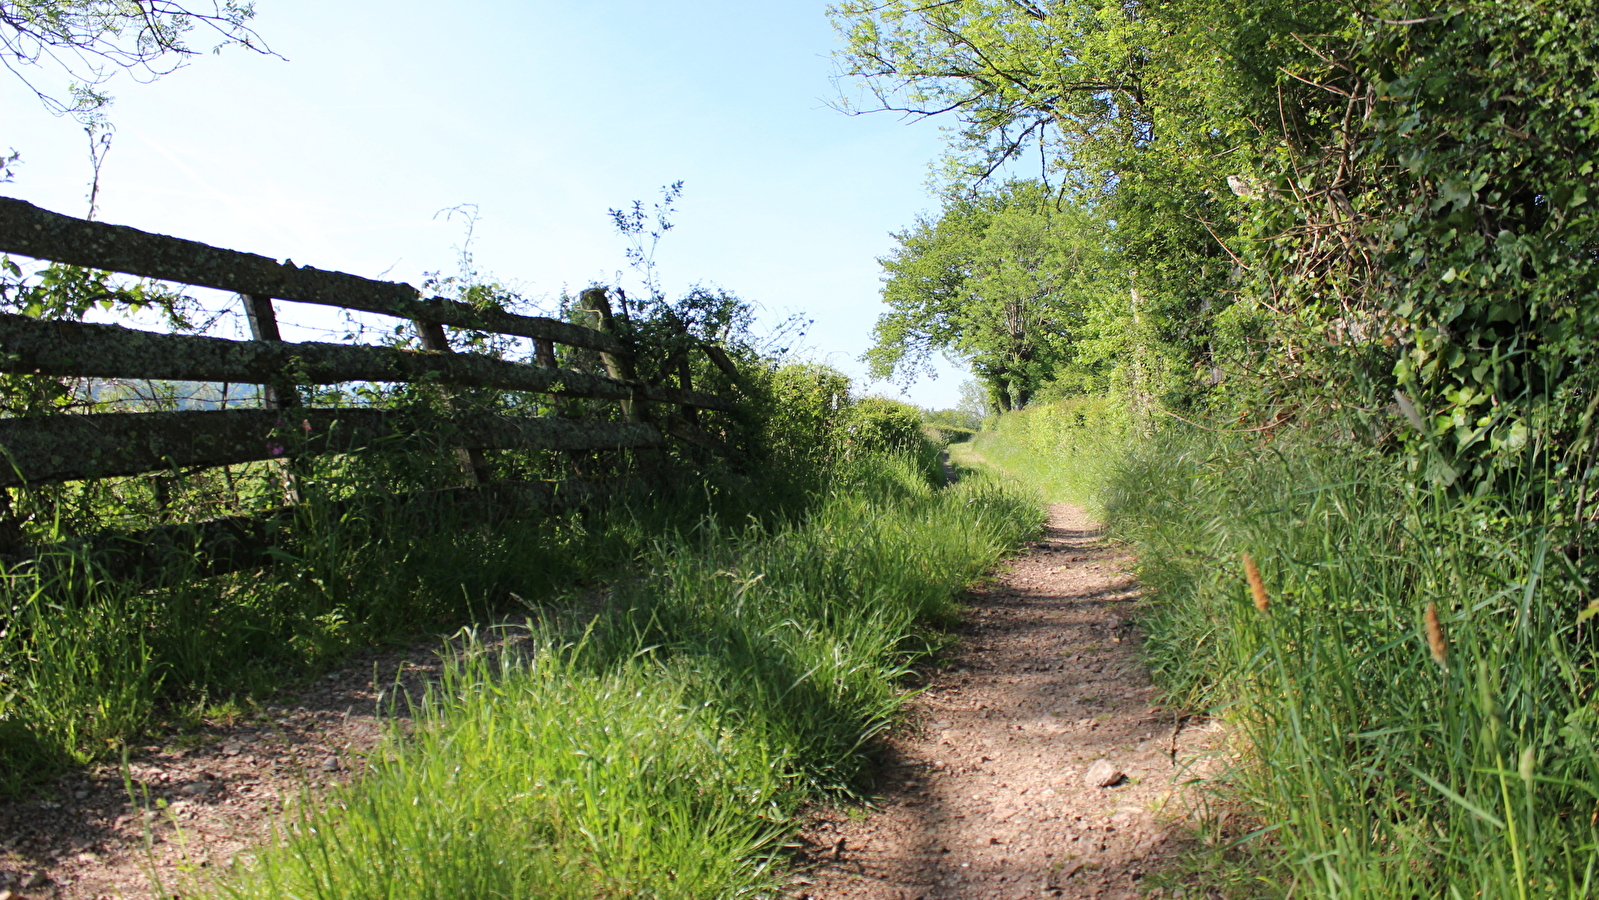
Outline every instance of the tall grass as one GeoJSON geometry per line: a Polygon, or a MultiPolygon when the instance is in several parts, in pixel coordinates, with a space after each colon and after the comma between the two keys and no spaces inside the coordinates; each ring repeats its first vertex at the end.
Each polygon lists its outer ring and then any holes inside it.
{"type": "Polygon", "coordinates": [[[800,801],[861,786],[875,736],[889,725],[903,702],[906,667],[942,643],[932,626],[956,613],[956,592],[1041,524],[1038,509],[1022,494],[980,477],[943,490],[930,486],[922,463],[903,456],[855,459],[809,518],[777,529],[706,520],[694,531],[658,541],[647,556],[649,576],[617,592],[615,608],[579,634],[542,633],[529,650],[461,655],[426,703],[415,736],[391,740],[374,762],[375,772],[287,827],[282,841],[216,889],[228,897],[733,897],[775,887],[773,866],[800,801]]]}
{"type": "Polygon", "coordinates": [[[480,512],[455,508],[442,495],[331,505],[310,496],[286,526],[289,537],[273,567],[202,579],[199,558],[170,571],[158,590],[109,578],[81,554],[66,550],[36,566],[0,574],[0,795],[12,793],[61,768],[102,757],[125,741],[184,726],[208,706],[281,688],[285,682],[313,674],[357,647],[445,631],[486,615],[536,607],[590,579],[602,578],[633,564],[659,536],[690,527],[708,511],[741,516],[762,499],[757,490],[740,497],[709,483],[648,497],[625,497],[605,508],[560,516],[522,515],[486,522],[480,512]]]}
{"type": "Polygon", "coordinates": [[[1235,722],[1247,753],[1239,783],[1262,825],[1252,844],[1283,868],[1287,895],[1339,898],[1589,897],[1599,893],[1599,728],[1593,634],[1577,620],[1586,590],[1539,517],[1516,498],[1446,497],[1418,487],[1397,462],[1345,446],[1330,447],[1288,436],[1267,446],[1208,435],[1170,434],[1138,446],[1110,477],[1104,503],[1110,527],[1138,551],[1141,576],[1158,601],[1148,621],[1150,659],[1169,692],[1221,709],[1235,722]],[[1257,563],[1265,598],[1252,597],[1243,555],[1257,563]]]}

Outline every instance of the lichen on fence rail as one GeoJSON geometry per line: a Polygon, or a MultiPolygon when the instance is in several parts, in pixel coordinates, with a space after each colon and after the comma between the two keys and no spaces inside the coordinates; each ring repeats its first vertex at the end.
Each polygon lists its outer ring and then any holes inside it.
{"type": "MultiPolygon", "coordinates": [[[[493,497],[501,507],[512,493],[519,509],[544,508],[600,495],[582,481],[482,484],[482,450],[553,450],[573,453],[572,469],[588,478],[584,452],[660,448],[668,438],[726,453],[728,448],[717,435],[696,425],[694,409],[734,411],[731,399],[693,389],[685,364],[678,367],[678,387],[644,383],[634,367],[634,346],[614,335],[604,288],[585,290],[583,308],[594,314],[601,328],[483,308],[441,298],[425,299],[413,286],[306,267],[163,235],[60,215],[18,200],[0,198],[0,252],[243,294],[255,340],[152,333],[111,325],[42,320],[0,312],[0,373],[66,378],[265,384],[267,408],[164,412],[68,413],[0,419],[0,489],[154,473],[158,506],[173,476],[239,463],[387,449],[426,454],[450,449],[470,460],[475,503],[493,497]],[[619,402],[626,421],[497,415],[487,407],[307,408],[298,386],[352,382],[453,385],[619,402]],[[424,349],[280,340],[272,301],[306,302],[410,319],[424,339],[424,349]],[[535,363],[452,349],[442,326],[535,339],[535,363]],[[562,369],[556,343],[593,352],[566,355],[567,364],[587,358],[592,365],[562,369]],[[684,421],[670,415],[655,420],[645,401],[679,407],[684,421]],[[593,371],[594,352],[607,373],[593,371]]],[[[275,520],[250,516],[158,527],[113,538],[80,537],[54,548],[21,548],[8,503],[0,503],[1,561],[40,560],[52,553],[82,550],[141,579],[194,551],[208,560],[201,574],[260,564],[277,531],[275,520]]],[[[736,386],[742,382],[727,353],[708,343],[700,348],[736,386]]],[[[294,486],[305,467],[297,462],[283,471],[284,499],[292,506],[303,501],[294,486]]],[[[659,475],[649,453],[636,470],[659,475]]],[[[500,477],[520,472],[509,465],[500,477]]],[[[554,404],[565,415],[574,407],[554,404]]]]}
{"type": "Polygon", "coordinates": [[[731,404],[714,395],[668,387],[644,387],[576,370],[554,369],[470,353],[453,354],[322,342],[239,341],[210,337],[151,333],[112,325],[37,320],[26,316],[0,313],[0,371],[58,376],[250,383],[268,383],[282,376],[300,384],[329,384],[345,382],[422,382],[506,389],[600,399],[631,400],[637,397],[713,409],[727,409],[731,404]]]}

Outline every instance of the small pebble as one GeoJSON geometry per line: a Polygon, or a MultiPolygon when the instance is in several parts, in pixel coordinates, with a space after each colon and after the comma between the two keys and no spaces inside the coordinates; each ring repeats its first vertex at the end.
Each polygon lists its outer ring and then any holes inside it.
{"type": "Polygon", "coordinates": [[[1118,784],[1125,779],[1125,774],[1107,759],[1100,759],[1091,765],[1083,778],[1084,784],[1090,787],[1107,788],[1118,784]]]}

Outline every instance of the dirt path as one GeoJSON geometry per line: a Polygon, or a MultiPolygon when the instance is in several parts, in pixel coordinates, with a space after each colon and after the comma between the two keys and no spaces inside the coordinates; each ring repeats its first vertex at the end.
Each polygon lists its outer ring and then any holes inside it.
{"type": "MultiPolygon", "coordinates": [[[[1159,707],[1136,654],[1137,593],[1117,549],[1101,541],[1079,509],[1056,505],[1044,539],[1010,563],[994,584],[976,593],[958,657],[915,702],[913,725],[895,741],[879,811],[861,818],[838,810],[814,820],[804,834],[814,864],[796,878],[794,896],[826,900],[1136,896],[1142,877],[1178,850],[1181,828],[1169,820],[1174,779],[1195,777],[1217,735],[1208,727],[1185,724],[1173,749],[1174,714],[1159,707]],[[1122,777],[1110,788],[1084,783],[1090,766],[1103,758],[1122,777]]],[[[128,772],[141,802],[131,802],[118,764],[69,774],[39,796],[0,804],[0,900],[81,900],[153,896],[152,873],[170,889],[228,866],[264,838],[270,821],[288,804],[355,776],[363,754],[380,738],[395,687],[413,694],[438,671],[437,641],[365,656],[249,717],[214,723],[186,737],[187,749],[151,746],[134,753],[128,772]]]]}
{"type": "Polygon", "coordinates": [[[1155,704],[1155,693],[1137,656],[1137,587],[1123,567],[1130,561],[1105,540],[1078,507],[1053,505],[1046,533],[1031,551],[1012,560],[993,585],[975,592],[959,655],[915,702],[912,726],[894,742],[878,809],[862,816],[838,809],[819,816],[803,835],[814,865],[795,879],[793,896],[818,900],[917,900],[1039,897],[1130,898],[1143,894],[1142,879],[1181,851],[1184,829],[1174,821],[1178,786],[1204,770],[1217,737],[1213,726],[1188,723],[1173,738],[1176,714],[1155,704]]]}

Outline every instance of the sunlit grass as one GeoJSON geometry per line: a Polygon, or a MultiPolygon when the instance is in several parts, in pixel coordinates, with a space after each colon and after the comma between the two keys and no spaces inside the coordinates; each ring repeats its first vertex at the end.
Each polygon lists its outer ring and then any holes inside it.
{"type": "Polygon", "coordinates": [[[990,420],[968,445],[950,445],[952,461],[961,466],[998,472],[1037,492],[1047,502],[1073,502],[1097,512],[1102,488],[1131,444],[1125,415],[1114,402],[1097,397],[1047,403],[990,420]]]}
{"type": "Polygon", "coordinates": [[[1147,619],[1149,658],[1166,689],[1194,705],[1217,709],[1232,722],[1247,754],[1237,782],[1259,816],[1256,863],[1279,868],[1290,896],[1361,898],[1590,897],[1599,887],[1599,762],[1592,639],[1575,621],[1585,588],[1564,565],[1537,515],[1497,498],[1449,498],[1416,487],[1398,462],[1350,446],[1328,447],[1286,435],[1269,446],[1206,435],[1166,435],[1124,458],[1108,485],[1104,502],[1112,532],[1137,550],[1141,578],[1158,602],[1147,619]],[[1258,565],[1259,590],[1251,590],[1247,558],[1258,565]]]}
{"type": "Polygon", "coordinates": [[[856,460],[806,521],[777,529],[704,521],[694,532],[658,541],[643,562],[649,576],[619,589],[608,612],[579,633],[545,633],[521,650],[460,655],[423,709],[415,736],[392,738],[374,758],[374,772],[286,827],[283,841],[215,889],[229,897],[736,897],[770,892],[800,802],[864,788],[877,734],[892,724],[906,697],[904,679],[910,665],[944,641],[933,626],[956,615],[958,591],[1041,525],[1040,511],[1025,495],[983,477],[935,490],[919,461],[904,457],[856,460]]]}

